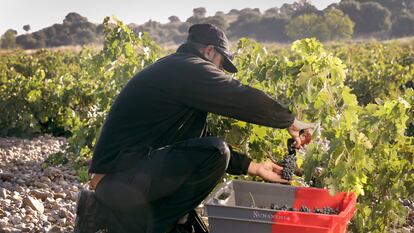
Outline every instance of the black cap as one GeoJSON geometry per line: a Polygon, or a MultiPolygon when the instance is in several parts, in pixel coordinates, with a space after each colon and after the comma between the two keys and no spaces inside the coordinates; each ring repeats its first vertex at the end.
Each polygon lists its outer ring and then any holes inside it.
{"type": "Polygon", "coordinates": [[[229,45],[228,40],[226,36],[223,31],[214,25],[210,24],[193,24],[189,29],[189,34],[187,40],[188,41],[194,42],[206,45],[212,45],[224,56],[224,61],[223,68],[227,71],[231,73],[235,73],[238,71],[232,62],[233,56],[229,49],[229,45]]]}

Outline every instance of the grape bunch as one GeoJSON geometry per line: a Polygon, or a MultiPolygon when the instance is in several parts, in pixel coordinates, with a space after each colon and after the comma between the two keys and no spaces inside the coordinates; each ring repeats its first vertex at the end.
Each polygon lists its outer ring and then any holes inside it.
{"type": "Polygon", "coordinates": [[[296,166],[296,151],[294,147],[294,139],[290,138],[292,139],[288,139],[287,143],[288,147],[288,153],[284,158],[282,164],[283,167],[282,178],[286,180],[291,180],[296,166]]]}
{"type": "Polygon", "coordinates": [[[314,213],[322,214],[322,210],[318,208],[314,208],[314,213]]]}
{"type": "Polygon", "coordinates": [[[413,200],[405,199],[404,200],[400,198],[399,200],[403,206],[409,209],[409,213],[406,220],[406,225],[409,226],[414,226],[414,202],[413,200]]]}
{"type": "Polygon", "coordinates": [[[337,209],[335,210],[328,206],[327,206],[323,208],[322,211],[323,214],[333,215],[337,215],[339,214],[339,210],[337,209]]]}
{"type": "MultiPolygon", "coordinates": [[[[273,203],[270,204],[270,209],[274,210],[287,211],[292,211],[296,212],[296,211],[308,213],[312,213],[312,211],[307,206],[303,205],[298,210],[293,207],[290,207],[286,205],[280,205],[273,203]]],[[[325,206],[325,207],[321,209],[319,208],[314,208],[313,213],[331,215],[338,215],[339,213],[339,209],[335,209],[335,210],[329,206],[325,206]]]]}
{"type": "Polygon", "coordinates": [[[296,209],[292,207],[290,207],[286,205],[279,206],[279,205],[273,203],[270,205],[270,209],[276,210],[289,211],[296,211],[296,209]]]}
{"type": "Polygon", "coordinates": [[[331,215],[338,215],[339,213],[339,209],[335,209],[335,210],[328,206],[325,207],[321,209],[319,208],[314,208],[314,213],[322,214],[331,215]]]}
{"type": "Polygon", "coordinates": [[[276,204],[272,203],[270,206],[270,209],[277,210],[281,210],[286,211],[290,208],[286,205],[284,205],[280,206],[276,204]]]}
{"type": "Polygon", "coordinates": [[[271,202],[270,209],[277,210],[281,210],[280,206],[276,204],[272,203],[271,202]]]}
{"type": "Polygon", "coordinates": [[[306,206],[302,205],[299,211],[302,212],[310,213],[311,212],[309,208],[306,206]]]}
{"type": "Polygon", "coordinates": [[[412,211],[408,214],[407,218],[407,222],[406,223],[410,226],[414,226],[414,211],[412,211]]]}
{"type": "Polygon", "coordinates": [[[400,201],[403,205],[404,206],[410,208],[412,210],[414,210],[414,201],[407,199],[403,199],[405,200],[400,199],[400,201]]]}

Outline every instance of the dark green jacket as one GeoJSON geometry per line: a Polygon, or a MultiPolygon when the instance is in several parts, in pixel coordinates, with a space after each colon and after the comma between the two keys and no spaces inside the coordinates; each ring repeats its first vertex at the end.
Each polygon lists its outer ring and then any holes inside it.
{"type": "MultiPolygon", "coordinates": [[[[147,67],[133,77],[122,90],[112,106],[107,117],[96,145],[90,169],[91,173],[109,173],[116,172],[115,166],[117,159],[125,151],[144,146],[156,148],[172,144],[176,142],[206,135],[206,117],[209,112],[261,125],[277,128],[287,128],[293,123],[294,115],[287,109],[260,90],[244,85],[228,76],[189,45],[184,44],[173,54],[165,57],[147,67]]],[[[233,152],[227,172],[234,174],[245,174],[251,160],[246,156],[233,152]]]]}

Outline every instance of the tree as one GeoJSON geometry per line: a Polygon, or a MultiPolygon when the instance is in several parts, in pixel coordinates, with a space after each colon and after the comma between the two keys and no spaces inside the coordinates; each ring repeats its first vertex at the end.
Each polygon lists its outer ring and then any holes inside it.
{"type": "Polygon", "coordinates": [[[279,14],[279,10],[280,11],[278,7],[272,7],[274,8],[270,8],[266,10],[265,9],[264,15],[270,16],[274,16],[279,14]]]}
{"type": "Polygon", "coordinates": [[[382,6],[381,4],[373,2],[368,2],[360,4],[360,12],[362,20],[356,24],[356,29],[360,32],[366,34],[384,31],[389,31],[391,24],[390,18],[391,14],[389,10],[382,6]]]}
{"type": "Polygon", "coordinates": [[[315,37],[323,41],[327,40],[344,39],[349,39],[352,37],[354,24],[347,15],[337,9],[331,8],[325,10],[322,16],[313,13],[311,14],[305,14],[297,17],[291,20],[286,27],[286,33],[291,39],[295,40],[304,38],[309,37],[315,37]]]}
{"type": "Polygon", "coordinates": [[[354,27],[355,34],[361,34],[362,32],[360,28],[361,28],[361,22],[364,20],[362,15],[361,14],[360,9],[360,5],[358,2],[352,1],[342,1],[338,6],[339,9],[347,15],[348,15],[351,20],[355,23],[355,29],[354,27]]]}
{"type": "Polygon", "coordinates": [[[293,13],[292,17],[294,17],[305,14],[319,14],[319,10],[313,5],[308,1],[304,0],[301,0],[301,1],[293,3],[294,9],[295,9],[293,13]]]}
{"type": "Polygon", "coordinates": [[[289,21],[288,17],[284,17],[277,15],[276,16],[264,17],[263,16],[257,25],[252,25],[256,30],[256,39],[260,41],[268,41],[287,42],[289,41],[289,37],[287,36],[285,32],[285,28],[289,21]]]}
{"type": "Polygon", "coordinates": [[[31,27],[28,23],[27,25],[24,25],[23,28],[26,32],[27,33],[29,33],[27,32],[31,30],[31,27]]]}
{"type": "Polygon", "coordinates": [[[412,0],[355,0],[361,3],[372,2],[376,2],[386,8],[391,12],[392,16],[393,19],[397,18],[402,15],[407,14],[413,14],[414,12],[414,1],[412,0]]]}
{"type": "Polygon", "coordinates": [[[256,27],[261,19],[261,13],[254,10],[246,8],[239,12],[239,14],[237,20],[231,23],[229,29],[231,38],[236,39],[242,37],[251,37],[255,38],[256,32],[256,27]]]}
{"type": "Polygon", "coordinates": [[[26,34],[28,35],[23,35],[16,37],[16,44],[17,44],[24,49],[30,49],[37,48],[38,46],[38,41],[30,34],[26,34]]]}
{"type": "Polygon", "coordinates": [[[185,42],[187,37],[187,35],[183,33],[175,32],[177,33],[172,34],[172,37],[171,37],[173,41],[177,44],[180,44],[185,42]]]}
{"type": "Polygon", "coordinates": [[[236,9],[231,9],[233,10],[230,10],[228,14],[231,15],[238,15],[240,11],[236,9]]]}
{"type": "Polygon", "coordinates": [[[35,40],[36,38],[37,43],[35,48],[42,48],[46,47],[47,42],[45,42],[49,39],[46,35],[45,30],[41,30],[39,31],[38,31],[34,33],[32,33],[32,34],[34,38],[35,40]]]}
{"type": "Polygon", "coordinates": [[[46,28],[42,30],[44,33],[46,38],[52,38],[56,36],[56,28],[54,27],[49,27],[47,28],[46,28]]]}
{"type": "Polygon", "coordinates": [[[331,4],[330,7],[335,6],[336,6],[343,12],[347,15],[356,23],[360,21],[361,20],[360,17],[361,17],[360,12],[360,5],[358,2],[352,1],[341,1],[339,5],[335,4],[331,4]]]}
{"type": "Polygon", "coordinates": [[[204,18],[200,20],[200,23],[208,23],[212,24],[216,26],[224,31],[226,31],[229,26],[228,22],[227,22],[223,16],[219,16],[215,15],[217,16],[212,16],[204,18]]]}
{"type": "MultiPolygon", "coordinates": [[[[23,48],[28,49],[34,49],[39,48],[60,46],[64,45],[79,44],[85,44],[92,43],[97,41],[101,38],[102,34],[102,26],[96,25],[94,23],[88,22],[86,18],[82,16],[77,13],[72,12],[67,15],[66,16],[62,24],[54,24],[51,26],[29,34],[20,35],[16,37],[16,43],[23,48]]],[[[29,26],[28,24],[23,27],[29,26]]]]}
{"type": "Polygon", "coordinates": [[[179,17],[178,17],[174,15],[171,16],[167,19],[171,22],[169,23],[173,23],[180,22],[180,21],[179,17]]]}
{"type": "Polygon", "coordinates": [[[414,15],[408,14],[404,14],[396,18],[396,19],[392,25],[391,32],[392,36],[395,37],[413,36],[414,34],[414,15]]]}
{"type": "Polygon", "coordinates": [[[354,22],[346,15],[341,11],[337,9],[329,9],[324,12],[324,21],[326,24],[328,28],[330,36],[329,37],[330,40],[338,40],[351,39],[353,34],[354,22]]]}
{"type": "Polygon", "coordinates": [[[100,35],[103,34],[104,27],[103,24],[98,24],[95,31],[96,33],[96,34],[100,35]]]}
{"type": "Polygon", "coordinates": [[[72,12],[68,14],[63,21],[63,24],[70,24],[82,22],[88,22],[87,18],[82,16],[79,14],[75,12],[72,12]]]}
{"type": "Polygon", "coordinates": [[[355,24],[354,30],[356,35],[372,34],[377,32],[388,31],[391,25],[390,16],[390,11],[384,7],[380,4],[375,2],[370,2],[360,3],[353,1],[344,1],[339,4],[339,9],[343,12],[350,17],[350,18],[355,24]]]}
{"type": "Polygon", "coordinates": [[[16,39],[17,31],[12,29],[8,29],[1,37],[0,40],[1,48],[6,49],[12,49],[16,48],[16,39]]]}
{"type": "Polygon", "coordinates": [[[206,9],[204,7],[200,7],[198,8],[194,8],[193,11],[193,16],[189,17],[186,21],[187,22],[193,24],[201,23],[201,21],[204,17],[205,18],[206,13],[206,9]]]}
{"type": "Polygon", "coordinates": [[[178,31],[182,33],[187,33],[191,25],[190,23],[185,22],[181,24],[178,26],[178,31]]]}
{"type": "Polygon", "coordinates": [[[222,11],[217,11],[215,14],[215,16],[218,16],[225,17],[225,13],[222,11]]]}
{"type": "Polygon", "coordinates": [[[82,30],[77,31],[75,35],[75,39],[74,43],[77,44],[84,45],[93,42],[95,38],[95,34],[94,31],[89,30],[85,30],[81,29],[82,30]]]}
{"type": "Polygon", "coordinates": [[[329,29],[327,25],[324,21],[323,17],[319,16],[315,14],[305,14],[297,17],[293,19],[287,24],[286,29],[286,34],[293,40],[311,37],[316,37],[318,40],[325,41],[330,39],[330,34],[329,29]]]}
{"type": "Polygon", "coordinates": [[[286,16],[291,17],[295,11],[295,9],[293,5],[293,4],[284,3],[281,7],[279,11],[280,11],[280,13],[286,16]]]}
{"type": "Polygon", "coordinates": [[[193,17],[198,18],[204,18],[206,14],[206,9],[204,7],[200,7],[198,8],[194,8],[193,11],[193,17]]]}
{"type": "Polygon", "coordinates": [[[280,14],[287,16],[291,18],[294,18],[301,15],[308,14],[318,14],[320,13],[318,9],[307,0],[300,0],[290,4],[286,3],[282,5],[280,9],[279,10],[280,14]]]}

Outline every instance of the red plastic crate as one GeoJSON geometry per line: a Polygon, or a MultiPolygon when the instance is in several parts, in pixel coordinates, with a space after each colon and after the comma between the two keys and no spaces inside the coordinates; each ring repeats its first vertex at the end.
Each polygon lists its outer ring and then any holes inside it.
{"type": "Polygon", "coordinates": [[[315,188],[306,188],[275,184],[234,180],[221,185],[219,189],[210,195],[204,202],[209,218],[209,227],[211,233],[226,233],[230,232],[245,233],[275,233],[279,232],[288,233],[306,232],[313,233],[345,233],[349,222],[356,210],[356,195],[353,193],[347,194],[343,192],[332,196],[330,195],[328,190],[315,188]],[[311,209],[324,207],[329,206],[334,209],[340,209],[339,215],[330,215],[288,211],[276,211],[265,207],[269,207],[271,203],[282,205],[287,205],[299,209],[303,204],[311,209]]]}

